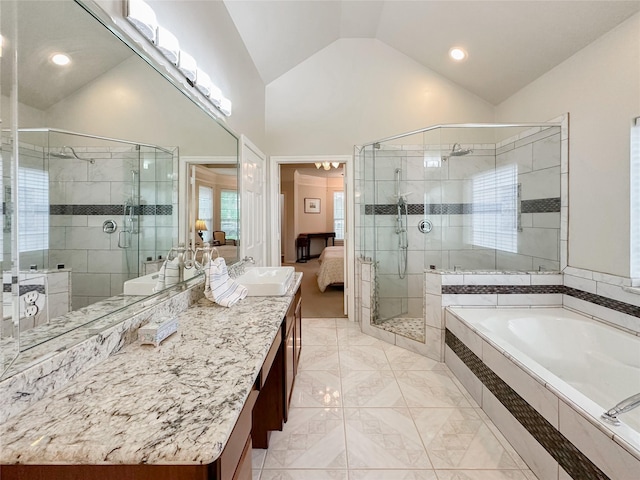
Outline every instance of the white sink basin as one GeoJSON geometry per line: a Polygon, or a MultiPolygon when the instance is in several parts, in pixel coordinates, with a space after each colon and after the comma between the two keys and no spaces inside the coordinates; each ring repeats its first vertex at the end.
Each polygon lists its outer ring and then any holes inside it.
{"type": "MultiPolygon", "coordinates": [[[[123,291],[124,295],[129,295],[148,296],[158,292],[153,291],[157,284],[159,273],[156,272],[142,276],[124,282],[123,291]]],[[[194,268],[184,270],[184,279],[187,280],[193,277],[199,272],[194,268]]]]}
{"type": "Polygon", "coordinates": [[[248,296],[282,296],[287,292],[294,278],[294,267],[255,267],[247,269],[245,273],[235,280],[248,289],[248,296]]]}

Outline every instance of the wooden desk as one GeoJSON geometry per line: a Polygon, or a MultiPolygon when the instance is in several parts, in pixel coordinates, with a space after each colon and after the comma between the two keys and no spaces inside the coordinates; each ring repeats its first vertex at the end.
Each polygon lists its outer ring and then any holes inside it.
{"type": "Polygon", "coordinates": [[[315,233],[300,233],[296,240],[297,256],[297,262],[303,263],[312,258],[316,258],[320,256],[320,254],[311,255],[310,252],[311,243],[312,239],[316,238],[325,239],[325,247],[327,247],[330,238],[333,246],[335,243],[335,232],[317,232],[315,233]]]}

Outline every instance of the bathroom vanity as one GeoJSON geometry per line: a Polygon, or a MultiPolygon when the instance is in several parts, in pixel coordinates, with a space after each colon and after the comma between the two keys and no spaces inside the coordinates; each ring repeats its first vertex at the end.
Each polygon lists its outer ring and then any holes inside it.
{"type": "Polygon", "coordinates": [[[0,475],[4,480],[19,479],[163,479],[251,480],[251,447],[267,448],[271,430],[281,430],[286,419],[301,349],[301,317],[300,274],[296,274],[295,282],[286,295],[278,297],[248,297],[229,310],[202,299],[180,315],[178,332],[157,347],[132,343],[67,385],[0,426],[0,475]]]}

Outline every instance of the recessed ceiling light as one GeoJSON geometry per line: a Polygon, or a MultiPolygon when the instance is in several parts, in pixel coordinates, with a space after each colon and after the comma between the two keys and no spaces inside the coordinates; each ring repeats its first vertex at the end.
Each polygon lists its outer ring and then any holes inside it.
{"type": "Polygon", "coordinates": [[[65,66],[69,64],[71,61],[70,57],[68,55],[61,53],[57,53],[53,55],[52,54],[51,61],[55,64],[61,66],[65,66]]]}
{"type": "Polygon", "coordinates": [[[452,47],[449,51],[449,55],[453,60],[458,61],[462,61],[462,60],[466,59],[467,55],[466,51],[463,49],[459,47],[452,47]]]}

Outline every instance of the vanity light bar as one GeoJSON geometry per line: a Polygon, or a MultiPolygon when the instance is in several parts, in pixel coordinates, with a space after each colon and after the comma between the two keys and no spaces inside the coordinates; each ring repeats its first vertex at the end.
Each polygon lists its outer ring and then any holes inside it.
{"type": "Polygon", "coordinates": [[[208,74],[197,67],[197,62],[192,56],[180,49],[178,39],[167,29],[159,25],[154,11],[144,0],[127,0],[126,18],[142,35],[153,43],[161,54],[177,67],[186,78],[188,82],[204,95],[224,116],[230,116],[232,109],[231,101],[223,96],[221,89],[212,83],[208,74]]]}

